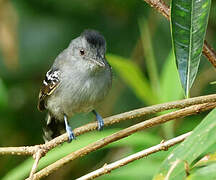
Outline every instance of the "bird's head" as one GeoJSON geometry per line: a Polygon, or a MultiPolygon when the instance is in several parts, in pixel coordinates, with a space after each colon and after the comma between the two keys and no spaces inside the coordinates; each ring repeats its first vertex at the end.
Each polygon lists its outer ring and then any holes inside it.
{"type": "Polygon", "coordinates": [[[103,36],[98,32],[94,30],[85,30],[79,37],[71,41],[70,46],[69,44],[69,49],[71,52],[71,54],[76,58],[74,59],[80,60],[92,66],[99,68],[105,68],[105,67],[107,63],[105,58],[106,48],[106,42],[103,36]]]}

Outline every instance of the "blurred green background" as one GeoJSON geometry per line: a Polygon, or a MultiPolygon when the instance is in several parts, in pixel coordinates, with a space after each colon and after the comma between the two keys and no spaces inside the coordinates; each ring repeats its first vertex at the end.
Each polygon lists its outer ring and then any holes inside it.
{"type": "MultiPolygon", "coordinates": [[[[96,109],[105,117],[150,105],[184,98],[172,53],[169,22],[142,0],[112,0],[108,1],[94,0],[89,1],[79,0],[63,1],[51,0],[44,1],[40,0],[0,0],[0,146],[15,146],[32,145],[43,143],[42,134],[42,125],[46,114],[38,112],[36,105],[40,86],[45,74],[58,54],[66,47],[72,39],[78,36],[85,29],[95,29],[105,36],[107,43],[107,58],[113,68],[113,87],[107,98],[96,109]]],[[[105,163],[109,163],[158,143],[163,139],[171,138],[194,128],[201,120],[205,114],[182,119],[140,132],[80,159],[73,161],[45,179],[74,179],[100,167],[105,163]]],[[[116,170],[109,174],[98,179],[151,179],[162,161],[166,156],[168,152],[160,152],[116,170]]],[[[143,118],[131,120],[105,128],[104,132],[94,132],[78,137],[76,141],[56,148],[39,166],[43,167],[46,163],[51,163],[62,156],[89,143],[101,138],[135,123],[151,117],[151,116],[143,118]]],[[[28,175],[32,160],[22,156],[1,156],[0,163],[0,179],[22,179],[28,175]]],[[[215,70],[205,57],[202,57],[198,75],[191,91],[191,96],[198,96],[206,94],[215,93],[215,85],[210,85],[210,81],[215,81],[215,70]]],[[[212,1],[212,5],[206,39],[212,47],[216,50],[216,1],[212,1]]],[[[81,114],[72,118],[70,122],[73,128],[95,120],[93,114],[81,114]]]]}

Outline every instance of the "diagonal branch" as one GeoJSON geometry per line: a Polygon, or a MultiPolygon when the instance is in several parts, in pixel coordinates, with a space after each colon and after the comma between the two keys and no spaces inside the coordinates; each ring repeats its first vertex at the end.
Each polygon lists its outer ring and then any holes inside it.
{"type": "Polygon", "coordinates": [[[104,138],[88,145],[72,153],[53,163],[45,168],[34,174],[34,178],[36,180],[41,178],[47,176],[57,170],[64,165],[68,163],[73,160],[86,155],[107,145],[113,142],[128,136],[138,131],[158,125],[177,118],[180,118],[199,113],[208,110],[212,109],[216,107],[216,103],[215,102],[213,103],[208,103],[196,105],[189,107],[173,112],[167,114],[152,118],[152,119],[139,123],[122,130],[104,138]]]}
{"type": "MultiPolygon", "coordinates": [[[[197,104],[201,104],[205,103],[216,102],[216,93],[212,95],[202,96],[176,101],[160,104],[150,106],[134,110],[116,115],[105,118],[104,117],[104,122],[105,126],[111,125],[119,122],[136,118],[146,116],[144,115],[152,114],[163,111],[178,108],[182,108],[197,104]]],[[[47,151],[51,149],[64,142],[68,141],[68,137],[66,133],[52,140],[45,144],[44,145],[47,150],[47,151]]],[[[78,128],[74,129],[75,136],[78,136],[87,132],[98,129],[97,128],[97,124],[96,122],[92,122],[78,128]]]]}
{"type": "Polygon", "coordinates": [[[164,142],[161,142],[160,144],[153,146],[149,148],[136,153],[126,157],[113,163],[107,165],[106,163],[103,167],[102,167],[94,171],[79,178],[76,180],[89,180],[94,179],[98,177],[111,172],[111,171],[126,165],[136,160],[140,159],[149,155],[155,153],[159,151],[166,150],[171,147],[181,142],[187,138],[192,132],[189,132],[184,134],[169,140],[164,142]]]}
{"type": "MultiPolygon", "coordinates": [[[[159,104],[142,108],[123,113],[105,118],[104,119],[105,126],[107,126],[127,120],[133,119],[138,117],[142,117],[149,114],[153,114],[159,112],[172,109],[180,108],[184,108],[192,105],[199,104],[207,103],[216,102],[216,94],[212,94],[212,95],[201,96],[187,99],[159,104]]],[[[47,152],[62,143],[67,141],[68,137],[66,133],[44,144],[40,145],[31,146],[17,147],[0,147],[0,155],[34,155],[38,149],[38,147],[43,150],[47,152]]],[[[97,129],[97,124],[96,122],[92,122],[85,125],[75,129],[74,130],[75,135],[78,136],[87,132],[97,129]]]]}
{"type": "Polygon", "coordinates": [[[203,52],[207,58],[212,64],[215,68],[216,66],[216,53],[212,47],[208,44],[206,40],[205,39],[203,50],[203,52]]]}
{"type": "Polygon", "coordinates": [[[160,13],[167,19],[169,20],[170,16],[170,10],[169,6],[167,6],[165,2],[162,0],[143,0],[147,3],[153,8],[160,13]]]}
{"type": "MultiPolygon", "coordinates": [[[[203,105],[205,103],[210,103],[206,105],[211,105],[211,103],[216,102],[216,94],[204,96],[186,99],[178,101],[170,102],[162,104],[155,105],[147,107],[134,110],[106,118],[104,120],[106,126],[126,120],[133,119],[138,117],[142,117],[148,114],[151,114],[159,112],[166,110],[178,108],[182,108],[197,104],[203,105]]],[[[34,173],[36,170],[39,160],[50,150],[68,140],[68,137],[66,133],[58,137],[47,143],[39,145],[22,147],[1,147],[0,150],[0,155],[9,155],[7,154],[16,155],[31,155],[34,157],[38,157],[35,162],[32,168],[32,172],[30,177],[32,177],[34,173]],[[38,151],[40,151],[40,156],[36,156],[38,155],[38,151]]],[[[76,136],[80,135],[89,131],[95,130],[97,127],[97,123],[95,122],[91,122],[93,123],[90,123],[75,129],[74,132],[76,136]]],[[[153,121],[151,126],[157,125],[153,121]]],[[[148,122],[151,123],[150,119],[148,122]]]]}
{"type": "MultiPolygon", "coordinates": [[[[167,6],[163,0],[143,0],[147,3],[152,7],[158,11],[160,13],[168,20],[170,20],[170,10],[169,6],[167,6]]],[[[208,41],[205,41],[204,44],[203,49],[203,53],[206,57],[211,63],[216,69],[216,53],[212,47],[206,42],[208,41]]]]}

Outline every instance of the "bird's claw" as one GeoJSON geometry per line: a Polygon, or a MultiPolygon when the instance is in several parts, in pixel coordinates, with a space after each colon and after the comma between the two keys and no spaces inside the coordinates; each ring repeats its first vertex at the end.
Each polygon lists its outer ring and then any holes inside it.
{"type": "Polygon", "coordinates": [[[65,124],[65,128],[68,135],[68,142],[69,144],[72,140],[76,139],[76,138],[72,130],[72,129],[69,124],[67,120],[67,116],[65,114],[64,118],[65,124]]]}
{"type": "Polygon", "coordinates": [[[95,114],[98,124],[98,129],[99,131],[103,130],[104,126],[104,122],[102,117],[94,110],[93,111],[94,115],[95,114]]]}

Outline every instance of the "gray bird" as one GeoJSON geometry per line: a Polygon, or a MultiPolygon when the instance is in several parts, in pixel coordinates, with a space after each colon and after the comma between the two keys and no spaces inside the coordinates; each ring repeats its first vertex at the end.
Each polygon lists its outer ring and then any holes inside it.
{"type": "Polygon", "coordinates": [[[75,113],[88,112],[92,111],[95,115],[98,122],[98,130],[102,130],[104,123],[102,118],[94,109],[95,105],[104,99],[111,87],[112,81],[112,74],[111,67],[108,63],[105,57],[106,49],[106,43],[104,37],[96,31],[92,30],[85,30],[80,36],[72,40],[68,47],[63,52],[58,55],[49,71],[47,72],[39,94],[38,109],[41,111],[48,110],[48,114],[46,120],[46,126],[44,129],[44,140],[48,141],[60,135],[66,131],[68,134],[68,142],[75,138],[74,134],[67,120],[72,117],[75,113]]]}

